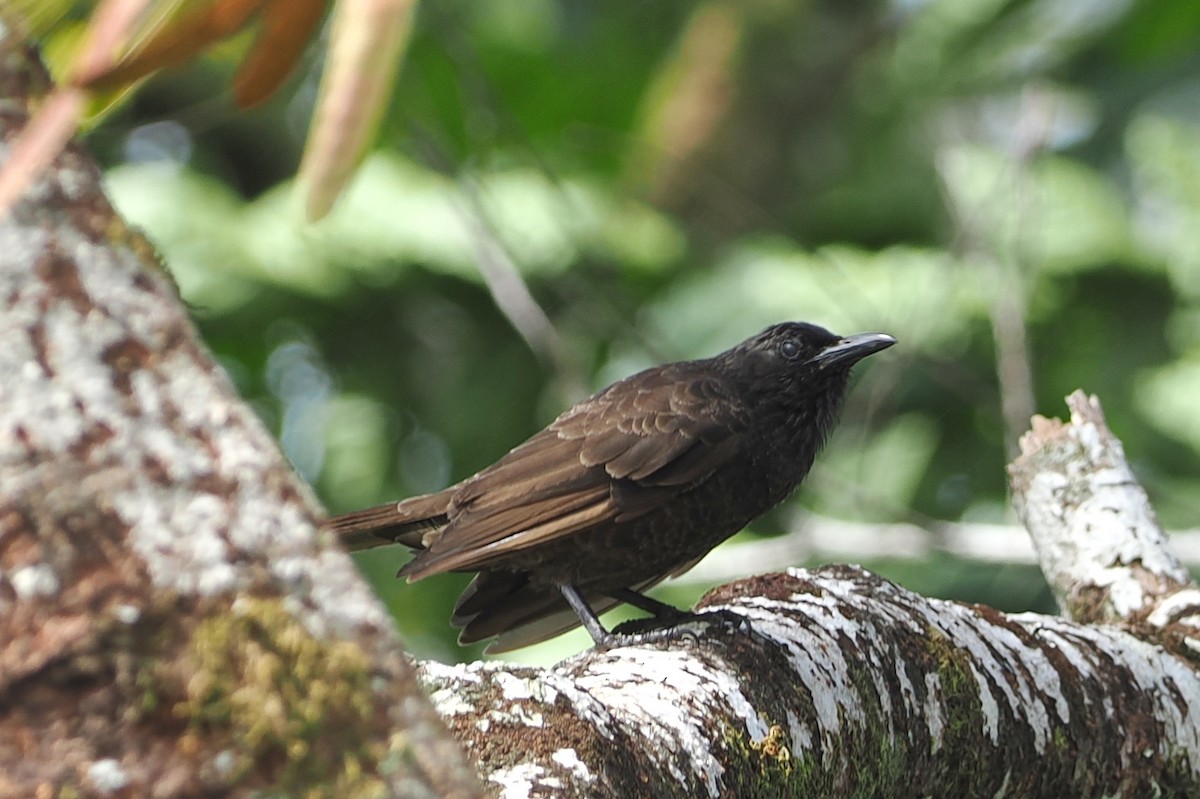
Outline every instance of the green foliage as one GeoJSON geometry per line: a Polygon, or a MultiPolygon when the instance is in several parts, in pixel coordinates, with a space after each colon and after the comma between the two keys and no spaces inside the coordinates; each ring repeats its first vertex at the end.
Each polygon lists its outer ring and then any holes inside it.
{"type": "MultiPolygon", "coordinates": [[[[91,137],[111,162],[108,180],[119,206],[162,248],[209,341],[301,470],[335,512],[435,488],[488,464],[585,392],[654,362],[714,353],[774,320],[809,319],[839,331],[886,330],[901,343],[861,370],[841,426],[797,502],[823,513],[872,521],[1005,518],[1007,450],[1022,431],[1005,425],[1001,396],[1025,391],[1037,412],[1061,416],[1063,395],[1077,387],[1098,393],[1168,525],[1194,524],[1200,469],[1200,426],[1190,404],[1200,385],[1200,69],[1191,55],[1200,39],[1195,0],[1074,4],[1060,0],[931,0],[905,3],[589,4],[508,1],[426,4],[378,146],[329,220],[303,227],[289,180],[314,86],[311,74],[250,118],[213,110],[214,62],[159,78],[91,137]],[[499,309],[482,274],[510,263],[549,317],[558,339],[531,349],[499,309]],[[1033,384],[1013,387],[997,378],[998,320],[1017,314],[1033,384]],[[143,155],[162,142],[164,117],[187,145],[165,161],[143,155]]],[[[445,618],[460,581],[450,577],[406,587],[391,580],[402,554],[378,551],[360,560],[409,635],[430,651],[454,657],[445,618]]],[[[1016,609],[1048,606],[1032,572],[1011,569],[990,583],[968,565],[941,559],[932,564],[879,564],[920,589],[1016,609]]],[[[781,512],[755,525],[760,533],[779,532],[791,515],[781,512]]]]}

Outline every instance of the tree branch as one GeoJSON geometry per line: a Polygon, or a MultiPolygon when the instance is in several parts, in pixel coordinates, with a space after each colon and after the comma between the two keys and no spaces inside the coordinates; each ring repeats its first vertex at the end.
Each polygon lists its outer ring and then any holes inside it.
{"type": "Polygon", "coordinates": [[[1121,443],[1108,431],[1098,399],[1077,391],[1066,399],[1071,411],[1071,424],[1034,416],[1031,429],[1020,441],[1022,454],[1010,467],[1014,498],[1021,519],[1029,529],[1043,569],[1065,614],[1079,622],[1145,623],[1158,628],[1173,625],[1172,639],[1199,652],[1196,627],[1200,619],[1188,617],[1200,611],[1200,596],[1187,571],[1169,547],[1145,493],[1127,463],[1121,443]]]}

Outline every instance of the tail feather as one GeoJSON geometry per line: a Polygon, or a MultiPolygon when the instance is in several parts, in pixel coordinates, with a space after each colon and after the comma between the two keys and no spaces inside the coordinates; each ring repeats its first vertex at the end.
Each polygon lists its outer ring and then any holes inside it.
{"type": "Polygon", "coordinates": [[[334,517],[327,521],[326,526],[335,533],[349,550],[356,551],[394,543],[399,543],[413,549],[424,549],[426,545],[424,539],[429,532],[440,528],[447,523],[446,511],[449,500],[447,491],[416,497],[398,503],[390,503],[334,517]]]}

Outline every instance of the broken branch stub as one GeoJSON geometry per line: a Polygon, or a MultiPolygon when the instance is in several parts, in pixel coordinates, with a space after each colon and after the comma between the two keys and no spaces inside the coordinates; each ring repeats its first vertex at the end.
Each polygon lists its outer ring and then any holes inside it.
{"type": "Polygon", "coordinates": [[[1184,642],[1193,653],[1197,620],[1193,618],[1200,596],[1183,565],[1172,552],[1145,493],[1128,464],[1120,441],[1108,430],[1098,398],[1077,391],[1066,399],[1072,415],[1068,423],[1035,415],[1031,429],[1020,441],[1021,454],[1009,467],[1014,504],[1033,541],[1042,568],[1065,614],[1079,622],[1147,623],[1158,628],[1183,623],[1184,642]]]}

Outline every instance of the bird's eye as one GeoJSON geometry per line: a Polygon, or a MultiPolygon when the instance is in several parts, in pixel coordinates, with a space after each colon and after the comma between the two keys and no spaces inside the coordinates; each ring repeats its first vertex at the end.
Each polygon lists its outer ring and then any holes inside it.
{"type": "Polygon", "coordinates": [[[801,348],[794,340],[786,339],[779,344],[779,351],[782,356],[789,361],[797,359],[801,353],[801,348]]]}

